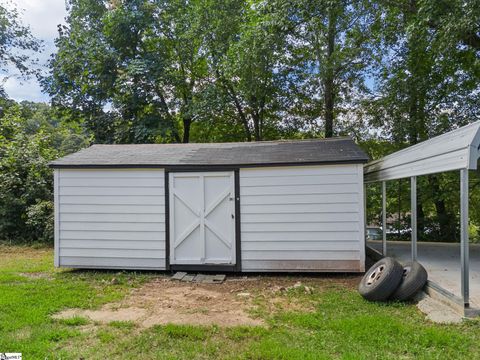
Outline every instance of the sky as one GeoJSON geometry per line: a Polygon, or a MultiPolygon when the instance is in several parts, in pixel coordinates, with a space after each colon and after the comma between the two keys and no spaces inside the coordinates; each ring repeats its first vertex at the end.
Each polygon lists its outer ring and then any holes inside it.
{"type": "MultiPolygon", "coordinates": [[[[33,35],[38,39],[43,40],[44,49],[42,53],[37,55],[41,64],[45,65],[51,54],[55,52],[54,40],[58,33],[57,28],[58,24],[65,23],[64,19],[66,15],[66,11],[65,0],[11,0],[12,4],[20,10],[23,24],[30,26],[33,35]]],[[[37,80],[34,78],[25,80],[16,78],[12,76],[7,81],[5,85],[6,91],[10,98],[19,101],[26,100],[30,101],[45,102],[49,102],[49,96],[42,92],[37,80]]]]}

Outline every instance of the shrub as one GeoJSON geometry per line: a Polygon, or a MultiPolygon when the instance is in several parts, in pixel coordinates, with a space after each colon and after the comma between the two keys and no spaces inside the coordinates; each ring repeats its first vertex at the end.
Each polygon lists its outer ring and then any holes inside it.
{"type": "Polygon", "coordinates": [[[26,215],[26,224],[28,227],[29,232],[36,233],[36,237],[38,241],[43,242],[53,242],[54,226],[54,205],[52,201],[48,200],[41,200],[33,205],[27,208],[26,215]]]}
{"type": "Polygon", "coordinates": [[[480,243],[480,228],[479,226],[472,223],[470,223],[469,228],[469,234],[470,242],[475,243],[480,243]]]}
{"type": "Polygon", "coordinates": [[[48,166],[49,162],[57,158],[87,145],[87,138],[83,135],[77,125],[64,124],[58,120],[50,120],[49,106],[43,105],[22,104],[13,106],[5,111],[4,116],[0,118],[0,239],[8,240],[12,243],[28,242],[26,243],[41,242],[51,243],[53,239],[53,172],[48,166]],[[25,111],[25,106],[30,106],[32,111],[25,111]]]}

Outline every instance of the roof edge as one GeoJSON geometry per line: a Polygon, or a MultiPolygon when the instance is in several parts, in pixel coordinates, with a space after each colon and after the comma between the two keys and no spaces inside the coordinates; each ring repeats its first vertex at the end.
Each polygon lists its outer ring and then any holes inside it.
{"type": "Polygon", "coordinates": [[[350,160],[321,161],[301,162],[264,163],[234,164],[155,164],[79,164],[56,164],[52,162],[48,164],[48,167],[54,169],[95,169],[106,168],[110,169],[121,168],[125,169],[126,168],[155,168],[172,169],[176,168],[181,169],[185,169],[189,168],[194,169],[206,169],[210,168],[214,169],[223,168],[243,168],[266,167],[301,166],[345,164],[365,164],[368,162],[368,158],[364,159],[350,160]]]}
{"type": "MultiPolygon", "coordinates": [[[[461,131],[464,131],[471,127],[480,126],[480,121],[476,121],[461,127],[454,129],[442,134],[433,137],[425,140],[413,145],[411,145],[384,156],[378,159],[370,161],[366,166],[374,165],[377,163],[397,157],[406,153],[412,152],[427,145],[431,144],[435,142],[441,141],[442,139],[450,137],[461,131]]],[[[467,145],[466,147],[471,145],[467,145]]]]}
{"type": "Polygon", "coordinates": [[[287,143],[310,142],[314,142],[318,141],[323,142],[342,141],[347,140],[356,141],[350,136],[336,136],[329,138],[318,138],[296,139],[287,139],[271,140],[249,141],[215,142],[200,142],[178,143],[148,143],[134,144],[130,143],[126,144],[107,144],[93,143],[88,147],[97,146],[121,146],[125,145],[130,146],[148,146],[157,145],[168,146],[209,145],[213,146],[218,145],[243,144],[249,145],[262,144],[273,144],[278,143],[282,144],[287,143]]]}

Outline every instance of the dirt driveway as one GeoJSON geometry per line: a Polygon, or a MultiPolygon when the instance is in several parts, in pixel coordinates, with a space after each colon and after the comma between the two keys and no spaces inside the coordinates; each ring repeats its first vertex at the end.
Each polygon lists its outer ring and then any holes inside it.
{"type": "Polygon", "coordinates": [[[325,288],[341,286],[351,288],[357,285],[359,277],[351,275],[324,275],[317,277],[258,276],[230,277],[222,284],[201,284],[172,281],[168,276],[160,276],[134,290],[122,301],[115,303],[110,303],[97,310],[69,309],[56,314],[52,317],[59,319],[65,319],[77,317],[85,317],[95,322],[106,323],[114,321],[132,321],[144,329],[158,324],[181,324],[204,325],[214,324],[225,327],[240,325],[262,325],[263,321],[257,314],[264,309],[269,312],[295,310],[309,311],[314,309],[315,305],[308,296],[298,296],[320,291],[325,288]]]}

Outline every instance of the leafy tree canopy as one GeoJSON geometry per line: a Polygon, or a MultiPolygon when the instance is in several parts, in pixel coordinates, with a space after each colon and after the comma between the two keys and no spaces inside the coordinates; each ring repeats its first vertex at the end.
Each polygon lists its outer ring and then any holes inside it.
{"type": "Polygon", "coordinates": [[[12,3],[7,1],[6,3],[0,4],[0,76],[2,76],[0,87],[0,97],[5,98],[7,95],[3,87],[3,82],[10,76],[27,76],[36,74],[36,61],[31,58],[31,54],[41,50],[41,43],[32,36],[29,27],[22,24],[20,20],[20,15],[18,10],[14,7],[12,3]]]}

